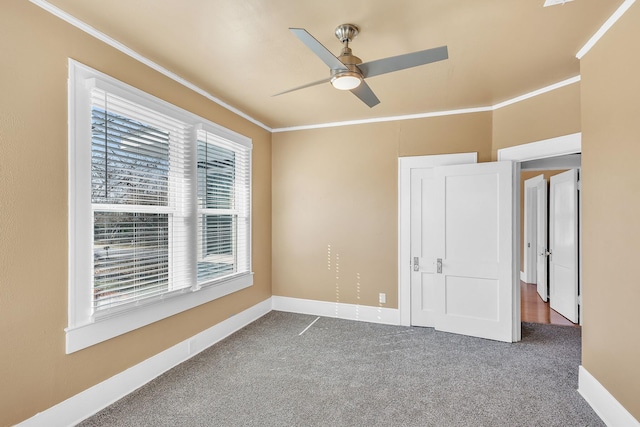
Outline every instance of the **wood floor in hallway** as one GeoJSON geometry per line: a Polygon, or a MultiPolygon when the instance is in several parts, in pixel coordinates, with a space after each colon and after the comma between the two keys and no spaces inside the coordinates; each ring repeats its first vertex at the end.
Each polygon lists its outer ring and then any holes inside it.
{"type": "Polygon", "coordinates": [[[549,307],[549,302],[545,303],[537,293],[537,288],[535,284],[530,284],[520,281],[521,291],[521,319],[523,322],[575,326],[580,326],[573,323],[549,307]]]}

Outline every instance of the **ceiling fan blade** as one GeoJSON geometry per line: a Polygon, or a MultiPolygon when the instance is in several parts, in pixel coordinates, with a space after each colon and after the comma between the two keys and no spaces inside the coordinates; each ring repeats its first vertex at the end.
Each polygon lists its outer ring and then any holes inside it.
{"type": "Polygon", "coordinates": [[[327,78],[300,86],[281,92],[277,93],[271,96],[278,96],[284,94],[302,89],[313,86],[328,82],[330,81],[331,77],[327,78]]]}
{"type": "Polygon", "coordinates": [[[365,81],[362,81],[360,85],[356,88],[350,91],[355,95],[362,101],[366,104],[371,108],[380,103],[380,101],[370,88],[365,81]]]}
{"type": "Polygon", "coordinates": [[[328,66],[333,70],[347,70],[347,68],[344,64],[316,39],[304,29],[300,28],[289,28],[290,31],[297,37],[310,49],[328,66]]]}
{"type": "Polygon", "coordinates": [[[381,59],[357,65],[365,78],[371,77],[392,72],[443,60],[448,59],[448,50],[446,45],[439,47],[387,58],[381,59]]]}

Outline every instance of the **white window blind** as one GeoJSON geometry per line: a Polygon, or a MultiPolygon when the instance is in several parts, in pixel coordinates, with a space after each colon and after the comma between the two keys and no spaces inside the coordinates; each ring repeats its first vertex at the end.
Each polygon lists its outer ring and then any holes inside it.
{"type": "Polygon", "coordinates": [[[69,112],[70,121],[69,164],[69,326],[67,330],[67,351],[72,352],[242,289],[253,284],[251,268],[251,140],[76,62],[70,59],[69,112]]]}
{"type": "Polygon", "coordinates": [[[100,89],[92,88],[91,93],[91,195],[94,225],[93,247],[94,255],[93,284],[93,306],[95,310],[103,310],[154,297],[190,286],[187,270],[172,268],[174,254],[186,252],[188,243],[184,218],[187,213],[183,207],[188,205],[188,193],[184,181],[188,171],[185,150],[188,145],[185,123],[100,89]]]}
{"type": "Polygon", "coordinates": [[[236,144],[205,130],[199,130],[197,134],[198,226],[198,264],[197,271],[198,283],[205,284],[213,279],[231,274],[248,272],[250,264],[249,245],[250,194],[249,190],[250,162],[250,150],[246,147],[236,144]]]}

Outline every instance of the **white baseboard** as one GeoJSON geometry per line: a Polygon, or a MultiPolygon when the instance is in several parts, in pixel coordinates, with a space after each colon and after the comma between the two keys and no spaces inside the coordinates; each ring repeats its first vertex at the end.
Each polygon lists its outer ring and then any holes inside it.
{"type": "Polygon", "coordinates": [[[527,282],[526,280],[526,276],[524,272],[522,271],[520,271],[520,280],[526,283],[527,282]]]}
{"type": "Polygon", "coordinates": [[[400,314],[398,309],[340,303],[336,303],[279,296],[272,296],[272,306],[273,310],[328,317],[376,323],[395,325],[400,325],[400,314]]]}
{"type": "Polygon", "coordinates": [[[194,336],[72,397],[18,424],[19,427],[62,426],[72,426],[87,418],[130,393],[172,368],[190,358],[259,318],[270,312],[272,304],[269,298],[194,336]]]}
{"type": "Polygon", "coordinates": [[[610,427],[640,427],[640,423],[609,393],[605,387],[582,366],[579,366],[579,386],[578,391],[594,410],[599,417],[610,427]]]}
{"type": "MultiPolygon", "coordinates": [[[[72,426],[87,418],[142,386],[177,365],[185,361],[273,310],[376,323],[400,325],[399,310],[395,309],[340,303],[334,303],[278,296],[274,296],[262,302],[114,376],[18,424],[17,427],[64,426],[72,426]]],[[[579,371],[579,392],[604,422],[611,427],[640,427],[640,423],[581,365],[579,371]]]]}

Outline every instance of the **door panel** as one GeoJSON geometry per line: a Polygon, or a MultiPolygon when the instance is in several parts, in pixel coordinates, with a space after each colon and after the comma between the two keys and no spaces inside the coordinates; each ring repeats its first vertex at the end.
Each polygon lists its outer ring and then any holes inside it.
{"type": "Polygon", "coordinates": [[[547,205],[547,180],[541,175],[542,179],[537,182],[536,188],[537,198],[536,232],[537,236],[536,241],[537,246],[536,255],[536,269],[537,291],[542,300],[546,302],[548,299],[548,284],[547,277],[548,273],[547,266],[547,218],[548,214],[547,205]]]}
{"type": "Polygon", "coordinates": [[[512,209],[513,193],[513,166],[511,161],[440,167],[435,169],[438,208],[437,213],[437,257],[442,259],[442,274],[435,273],[436,312],[435,327],[439,330],[509,342],[513,341],[513,213],[512,209]]]}
{"type": "Polygon", "coordinates": [[[426,156],[415,158],[415,167],[411,168],[410,176],[411,188],[410,206],[411,214],[410,222],[411,226],[411,263],[403,265],[411,267],[411,325],[418,326],[432,327],[436,324],[434,320],[435,302],[435,269],[437,228],[436,217],[436,192],[434,170],[436,166],[466,163],[473,163],[477,160],[474,152],[458,154],[426,156]],[[414,257],[418,258],[417,271],[414,267],[414,257]]]}
{"type": "Polygon", "coordinates": [[[549,231],[550,241],[549,274],[550,296],[550,307],[574,323],[578,323],[578,205],[577,170],[573,169],[551,177],[550,194],[550,208],[549,215],[550,227],[549,231]]]}
{"type": "Polygon", "coordinates": [[[481,175],[470,179],[470,175],[448,176],[445,182],[445,200],[446,206],[444,224],[446,229],[445,258],[452,260],[468,260],[473,259],[479,263],[491,263],[496,261],[498,244],[497,240],[498,218],[497,192],[483,190],[496,187],[497,181],[497,175],[490,175],[481,175]],[[462,212],[472,210],[472,215],[463,215],[462,212]],[[469,238],[472,234],[476,238],[469,238]]]}
{"type": "Polygon", "coordinates": [[[473,277],[466,277],[448,276],[445,281],[445,314],[453,316],[462,316],[479,320],[483,320],[498,321],[499,317],[499,284],[497,280],[484,279],[473,277]],[[471,300],[473,304],[467,303],[471,300]]]}
{"type": "Polygon", "coordinates": [[[421,326],[433,326],[433,311],[435,306],[434,293],[434,278],[435,270],[433,262],[435,258],[435,230],[434,226],[435,220],[435,206],[432,202],[435,197],[435,192],[433,168],[426,169],[412,169],[411,174],[411,197],[412,209],[411,228],[412,232],[411,247],[412,257],[417,257],[419,270],[412,273],[412,305],[411,309],[412,317],[412,325],[421,326]]]}

